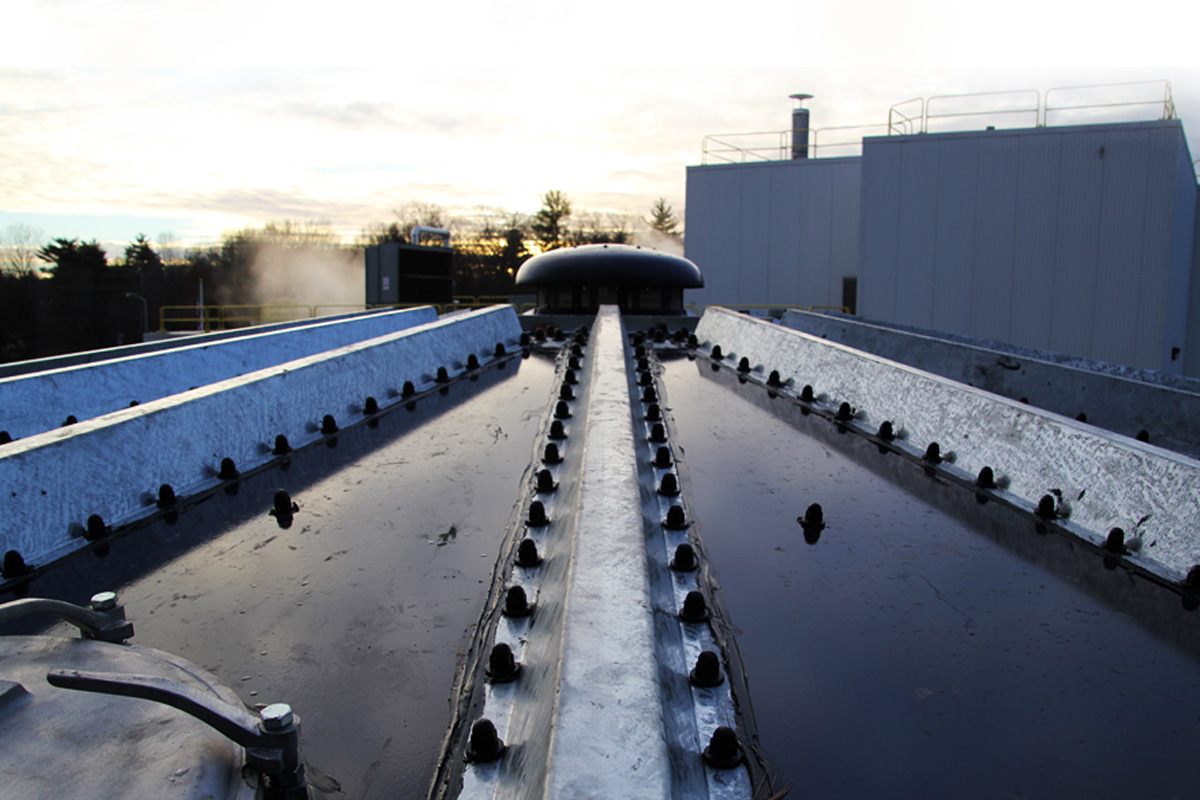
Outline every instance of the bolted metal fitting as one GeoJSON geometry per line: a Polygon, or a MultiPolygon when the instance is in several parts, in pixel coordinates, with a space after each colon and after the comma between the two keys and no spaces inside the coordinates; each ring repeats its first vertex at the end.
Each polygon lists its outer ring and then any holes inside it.
{"type": "Polygon", "coordinates": [[[502,612],[505,616],[516,618],[522,618],[531,615],[532,611],[532,605],[528,602],[526,593],[523,587],[519,585],[510,586],[506,593],[504,605],[502,612]]]}
{"type": "Polygon", "coordinates": [[[545,447],[543,457],[543,463],[550,465],[561,463],[563,459],[559,452],[557,444],[550,442],[545,447]]]}
{"type": "Polygon", "coordinates": [[[690,348],[694,348],[698,347],[699,343],[697,338],[694,333],[690,333],[687,338],[687,346],[690,348]]]}
{"type": "Polygon", "coordinates": [[[661,327],[654,331],[654,337],[653,335],[654,342],[659,343],[664,343],[666,340],[666,332],[665,328],[661,327]]]}
{"type": "Polygon", "coordinates": [[[88,541],[93,541],[106,535],[109,531],[102,517],[98,514],[92,514],[87,518],[84,536],[88,541]]]}
{"type": "Polygon", "coordinates": [[[555,342],[563,342],[565,339],[565,333],[561,328],[557,326],[552,326],[551,337],[555,342]]]}
{"type": "Polygon", "coordinates": [[[696,623],[708,620],[711,615],[703,594],[697,590],[690,590],[686,596],[678,616],[683,621],[696,623]]]}
{"type": "Polygon", "coordinates": [[[669,468],[672,464],[672,460],[669,448],[665,445],[657,447],[656,455],[652,462],[655,467],[664,468],[669,468]]]}
{"type": "Polygon", "coordinates": [[[1194,593],[1200,593],[1200,565],[1195,565],[1189,569],[1183,584],[1185,588],[1194,593]]]}
{"type": "Polygon", "coordinates": [[[749,373],[751,370],[751,366],[748,357],[743,356],[739,361],[737,368],[738,373],[749,373]]]}
{"type": "Polygon", "coordinates": [[[682,572],[690,572],[697,569],[697,561],[695,552],[693,548],[690,544],[685,542],[678,545],[672,558],[669,565],[672,570],[682,572]]]}
{"type": "Polygon", "coordinates": [[[813,403],[815,400],[814,391],[811,385],[806,384],[802,389],[800,396],[800,400],[807,403],[813,403]]]}
{"type": "Polygon", "coordinates": [[[298,505],[293,502],[289,494],[286,490],[281,489],[274,492],[272,512],[277,515],[292,514],[298,511],[298,505]]]}
{"type": "Polygon", "coordinates": [[[650,372],[650,365],[649,361],[646,357],[642,356],[638,358],[636,365],[636,371],[641,372],[650,372]]]}
{"type": "Polygon", "coordinates": [[[416,393],[415,386],[411,380],[404,382],[401,393],[401,396],[407,398],[412,396],[416,393]]]}
{"type": "Polygon", "coordinates": [[[535,500],[530,505],[528,518],[526,524],[531,527],[541,527],[547,525],[550,521],[546,514],[544,505],[541,501],[535,500]]]}
{"type": "Polygon", "coordinates": [[[634,332],[631,336],[631,342],[636,346],[642,346],[645,340],[644,335],[640,332],[634,332]]]}
{"type": "Polygon", "coordinates": [[[1077,415],[1075,419],[1080,422],[1087,423],[1088,419],[1086,413],[1081,411],[1077,415]]]}
{"type": "Polygon", "coordinates": [[[797,520],[803,529],[820,531],[826,527],[824,519],[822,506],[818,503],[813,503],[808,506],[803,517],[798,517],[797,520]]]}
{"type": "Polygon", "coordinates": [[[645,387],[653,385],[653,375],[648,371],[639,373],[638,385],[645,387]]]}
{"type": "Polygon", "coordinates": [[[849,422],[854,416],[854,410],[848,402],[842,402],[839,406],[836,415],[836,419],[840,422],[849,422]]]}
{"type": "Polygon", "coordinates": [[[326,414],[322,419],[320,431],[323,435],[331,435],[337,433],[339,429],[335,420],[334,416],[330,414],[326,414]]]}
{"type": "Polygon", "coordinates": [[[226,457],[222,459],[217,477],[221,480],[236,480],[239,476],[239,472],[232,457],[226,457]]]}
{"type": "Polygon", "coordinates": [[[1041,519],[1050,520],[1056,518],[1056,504],[1055,499],[1051,494],[1046,494],[1040,498],[1035,510],[1035,514],[1041,519]]]}
{"type": "Polygon", "coordinates": [[[743,760],[743,752],[742,747],[735,731],[727,726],[720,726],[713,732],[709,746],[704,749],[702,756],[705,763],[711,767],[719,769],[731,769],[741,764],[743,760]]]}
{"type": "Polygon", "coordinates": [[[783,385],[780,374],[778,370],[772,370],[769,375],[767,381],[767,385],[773,388],[781,388],[783,385]]]}
{"type": "Polygon", "coordinates": [[[450,379],[448,371],[445,366],[439,366],[437,369],[435,379],[437,383],[447,383],[450,379]]]}
{"type": "Polygon", "coordinates": [[[537,473],[536,482],[536,491],[539,493],[551,493],[556,491],[557,486],[553,479],[551,472],[547,469],[542,469],[537,473]]]}
{"type": "Polygon", "coordinates": [[[11,434],[6,430],[0,430],[0,445],[11,443],[13,440],[11,434]]]}
{"type": "Polygon", "coordinates": [[[649,386],[644,389],[641,399],[643,403],[654,403],[658,401],[658,396],[654,386],[649,386]]]}
{"type": "Polygon", "coordinates": [[[926,463],[934,465],[941,463],[942,459],[939,442],[934,441],[929,444],[922,458],[926,463]]]}
{"type": "Polygon", "coordinates": [[[494,353],[494,357],[499,358],[505,356],[507,353],[505,346],[502,342],[497,342],[495,346],[494,353]]]}
{"type": "Polygon", "coordinates": [[[679,495],[680,491],[677,476],[673,473],[669,472],[664,474],[661,480],[660,485],[657,490],[658,494],[671,497],[679,495]]]}
{"type": "Polygon", "coordinates": [[[667,441],[665,426],[660,422],[653,424],[649,438],[651,442],[662,443],[667,441]]]}
{"type": "Polygon", "coordinates": [[[3,578],[11,578],[19,576],[31,570],[18,550],[12,549],[5,552],[3,559],[2,574],[3,578]]]}
{"type": "Polygon", "coordinates": [[[1104,547],[1108,551],[1113,553],[1122,554],[1127,552],[1125,546],[1125,533],[1123,529],[1119,527],[1113,527],[1108,534],[1104,547]]]}
{"type": "Polygon", "coordinates": [[[556,405],[554,415],[557,419],[567,419],[571,417],[569,407],[565,400],[559,400],[556,405]]]}
{"type": "Polygon", "coordinates": [[[708,688],[720,685],[724,680],[720,665],[720,659],[716,652],[706,649],[699,654],[695,666],[689,673],[689,680],[692,685],[708,688]]]}
{"type": "Polygon", "coordinates": [[[895,434],[892,422],[886,420],[881,423],[877,433],[878,438],[886,442],[892,442],[895,438],[895,434]]]}
{"type": "Polygon", "coordinates": [[[669,530],[681,530],[687,528],[688,526],[683,508],[679,504],[674,504],[669,508],[667,516],[663,523],[663,527],[669,530]]]}
{"type": "Polygon", "coordinates": [[[648,407],[645,414],[645,420],[653,422],[658,421],[662,419],[660,406],[656,403],[652,403],[648,407]]]}
{"type": "Polygon", "coordinates": [[[529,333],[525,332],[520,334],[519,340],[519,346],[524,347],[528,347],[531,343],[531,338],[529,333]]]}
{"type": "Polygon", "coordinates": [[[563,440],[567,438],[564,425],[562,421],[558,419],[552,421],[548,437],[553,440],[563,440]]]}
{"type": "Polygon", "coordinates": [[[718,345],[713,345],[711,352],[711,358],[718,361],[723,359],[723,355],[721,347],[718,345]]]}
{"type": "Polygon", "coordinates": [[[521,567],[530,568],[535,567],[541,564],[543,559],[538,552],[536,543],[530,538],[526,537],[520,542],[515,559],[516,565],[521,567]]]}
{"type": "Polygon", "coordinates": [[[569,351],[571,355],[578,357],[583,357],[583,347],[577,343],[572,345],[569,351]]]}
{"type": "Polygon", "coordinates": [[[378,413],[380,409],[378,403],[378,402],[374,396],[368,396],[365,401],[363,411],[364,415],[369,415],[378,413]]]}
{"type": "Polygon", "coordinates": [[[990,466],[985,466],[981,468],[974,485],[981,489],[995,489],[996,485],[994,471],[990,466]]]}
{"type": "Polygon", "coordinates": [[[505,643],[501,642],[495,644],[489,654],[488,662],[485,671],[492,683],[507,683],[516,680],[520,675],[522,665],[516,661],[510,646],[505,643]]]}
{"type": "Polygon", "coordinates": [[[282,732],[292,727],[295,720],[292,708],[287,703],[275,703],[265,707],[260,714],[262,730],[268,732],[282,732]]]}
{"type": "Polygon", "coordinates": [[[561,400],[566,401],[574,400],[575,398],[571,385],[565,382],[561,387],[559,395],[561,400]]]}
{"type": "Polygon", "coordinates": [[[581,364],[579,358],[575,356],[570,356],[567,363],[568,369],[577,371],[581,369],[581,364]]]}
{"type": "Polygon", "coordinates": [[[101,612],[110,611],[116,608],[118,604],[118,598],[117,594],[111,591],[105,591],[93,595],[90,599],[90,606],[93,611],[101,612]]]}
{"type": "Polygon", "coordinates": [[[474,353],[470,353],[466,362],[466,369],[471,370],[476,370],[480,368],[480,362],[478,356],[474,353]]]}
{"type": "Polygon", "coordinates": [[[176,504],[177,500],[173,487],[169,484],[164,483],[160,485],[158,490],[157,507],[162,508],[166,508],[176,504]]]}
{"type": "Polygon", "coordinates": [[[1136,435],[1136,440],[1146,443],[1149,443],[1149,431],[1146,428],[1140,429],[1136,435]]]}
{"type": "Polygon", "coordinates": [[[78,420],[75,415],[68,415],[65,419],[61,426],[62,427],[66,427],[72,425],[77,424],[78,420]]]}
{"type": "Polygon", "coordinates": [[[578,379],[575,370],[569,367],[568,367],[564,374],[564,384],[575,385],[578,383],[578,379]]]}

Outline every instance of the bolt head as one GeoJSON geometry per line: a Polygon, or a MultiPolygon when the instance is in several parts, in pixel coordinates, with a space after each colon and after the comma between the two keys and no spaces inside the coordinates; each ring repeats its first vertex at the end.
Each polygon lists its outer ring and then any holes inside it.
{"type": "Polygon", "coordinates": [[[280,731],[292,726],[294,719],[294,715],[290,705],[283,703],[275,703],[264,708],[261,713],[262,728],[266,731],[280,731]]]}
{"type": "Polygon", "coordinates": [[[118,597],[115,592],[108,591],[94,594],[90,600],[91,609],[95,611],[108,611],[114,609],[118,603],[118,597]]]}

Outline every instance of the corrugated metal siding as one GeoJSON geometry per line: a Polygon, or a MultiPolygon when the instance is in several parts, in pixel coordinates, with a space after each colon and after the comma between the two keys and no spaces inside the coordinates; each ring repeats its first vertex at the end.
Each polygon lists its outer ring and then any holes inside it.
{"type": "Polygon", "coordinates": [[[900,217],[903,198],[900,193],[901,163],[897,150],[903,143],[901,139],[864,139],[860,230],[859,311],[865,317],[882,320],[895,320],[897,316],[897,277],[899,258],[900,217]]]}
{"type": "Polygon", "coordinates": [[[740,224],[738,229],[740,245],[737,270],[738,276],[737,292],[732,296],[735,303],[763,303],[771,301],[757,298],[770,297],[768,279],[771,245],[771,171],[762,169],[748,169],[742,171],[739,189],[740,195],[740,224]]]}
{"type": "Polygon", "coordinates": [[[705,281],[705,289],[685,292],[685,301],[700,303],[712,302],[710,298],[731,296],[737,288],[738,239],[734,221],[739,219],[739,191],[736,173],[692,167],[688,169],[686,200],[687,226],[685,240],[685,255],[700,267],[705,281]]]}
{"type": "Polygon", "coordinates": [[[897,151],[901,156],[900,195],[900,214],[897,244],[896,322],[929,328],[933,319],[934,287],[938,200],[937,196],[939,163],[937,142],[923,136],[905,141],[897,151]]]}
{"type": "Polygon", "coordinates": [[[797,225],[797,209],[801,209],[804,195],[800,181],[789,179],[790,173],[772,170],[770,216],[770,250],[767,264],[770,296],[780,298],[779,303],[795,303],[804,293],[805,272],[809,267],[805,258],[805,246],[807,242],[802,231],[805,225],[806,212],[800,211],[797,225]]]}
{"type": "Polygon", "coordinates": [[[1012,297],[1009,328],[1000,328],[1007,334],[995,338],[1009,341],[1015,332],[1022,338],[1021,344],[1042,349],[1051,349],[1051,327],[1054,299],[1050,277],[1054,267],[1055,250],[1052,244],[1058,227],[1058,204],[1057,200],[1061,155],[1059,137],[1024,137],[1018,140],[1019,166],[1015,228],[1016,237],[1012,267],[1014,288],[1012,297]]]}
{"type": "Polygon", "coordinates": [[[1017,142],[1009,137],[989,137],[981,139],[977,154],[978,186],[976,200],[973,280],[971,290],[968,324],[970,335],[985,338],[998,338],[1002,332],[1007,335],[1012,319],[1014,287],[1018,185],[1020,176],[1020,155],[1017,142]]]}
{"type": "Polygon", "coordinates": [[[978,172],[979,139],[955,139],[938,148],[938,173],[932,297],[932,327],[947,330],[969,330],[973,279],[975,270],[976,201],[980,186],[978,172]]]}
{"type": "Polygon", "coordinates": [[[1170,270],[1167,295],[1168,300],[1167,321],[1163,351],[1164,369],[1176,373],[1182,372],[1185,356],[1181,351],[1179,360],[1170,361],[1169,354],[1172,347],[1184,348],[1186,340],[1189,291],[1200,291],[1200,285],[1191,284],[1192,249],[1196,231],[1187,228],[1194,218],[1196,205],[1196,179],[1185,137],[1180,125],[1175,141],[1175,171],[1170,254],[1170,270]]]}

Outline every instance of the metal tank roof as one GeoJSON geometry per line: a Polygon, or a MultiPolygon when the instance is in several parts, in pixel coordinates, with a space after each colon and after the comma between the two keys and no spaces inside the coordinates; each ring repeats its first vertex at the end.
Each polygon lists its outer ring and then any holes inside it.
{"type": "Polygon", "coordinates": [[[648,286],[668,286],[684,288],[703,288],[704,280],[697,266],[686,258],[631,245],[604,244],[580,246],[549,251],[532,257],[521,266],[516,277],[516,284],[539,286],[562,285],[648,286]]]}

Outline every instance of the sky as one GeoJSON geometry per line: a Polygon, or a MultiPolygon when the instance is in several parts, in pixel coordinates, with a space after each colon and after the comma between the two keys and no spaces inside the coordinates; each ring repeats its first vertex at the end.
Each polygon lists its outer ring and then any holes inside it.
{"type": "MultiPolygon", "coordinates": [[[[563,190],[578,207],[645,218],[659,196],[685,215],[686,167],[701,163],[705,135],[789,129],[792,93],[809,93],[813,128],[886,123],[890,106],[915,97],[1168,79],[1195,158],[1200,152],[1200,54],[1194,43],[1200,4],[1145,2],[1118,14],[1103,7],[1018,0],[989,6],[956,2],[865,2],[846,4],[767,0],[746,6],[616,0],[601,4],[451,0],[440,5],[229,1],[151,3],[144,0],[28,0],[6,11],[6,46],[0,54],[0,230],[21,221],[53,237],[98,239],[113,251],[142,233],[153,239],[170,230],[189,245],[218,241],[223,232],[283,219],[325,220],[345,240],[413,203],[437,203],[452,216],[536,211],[546,190],[563,190]]],[[[1156,97],[1162,83],[1097,98],[1156,97]]]]}

